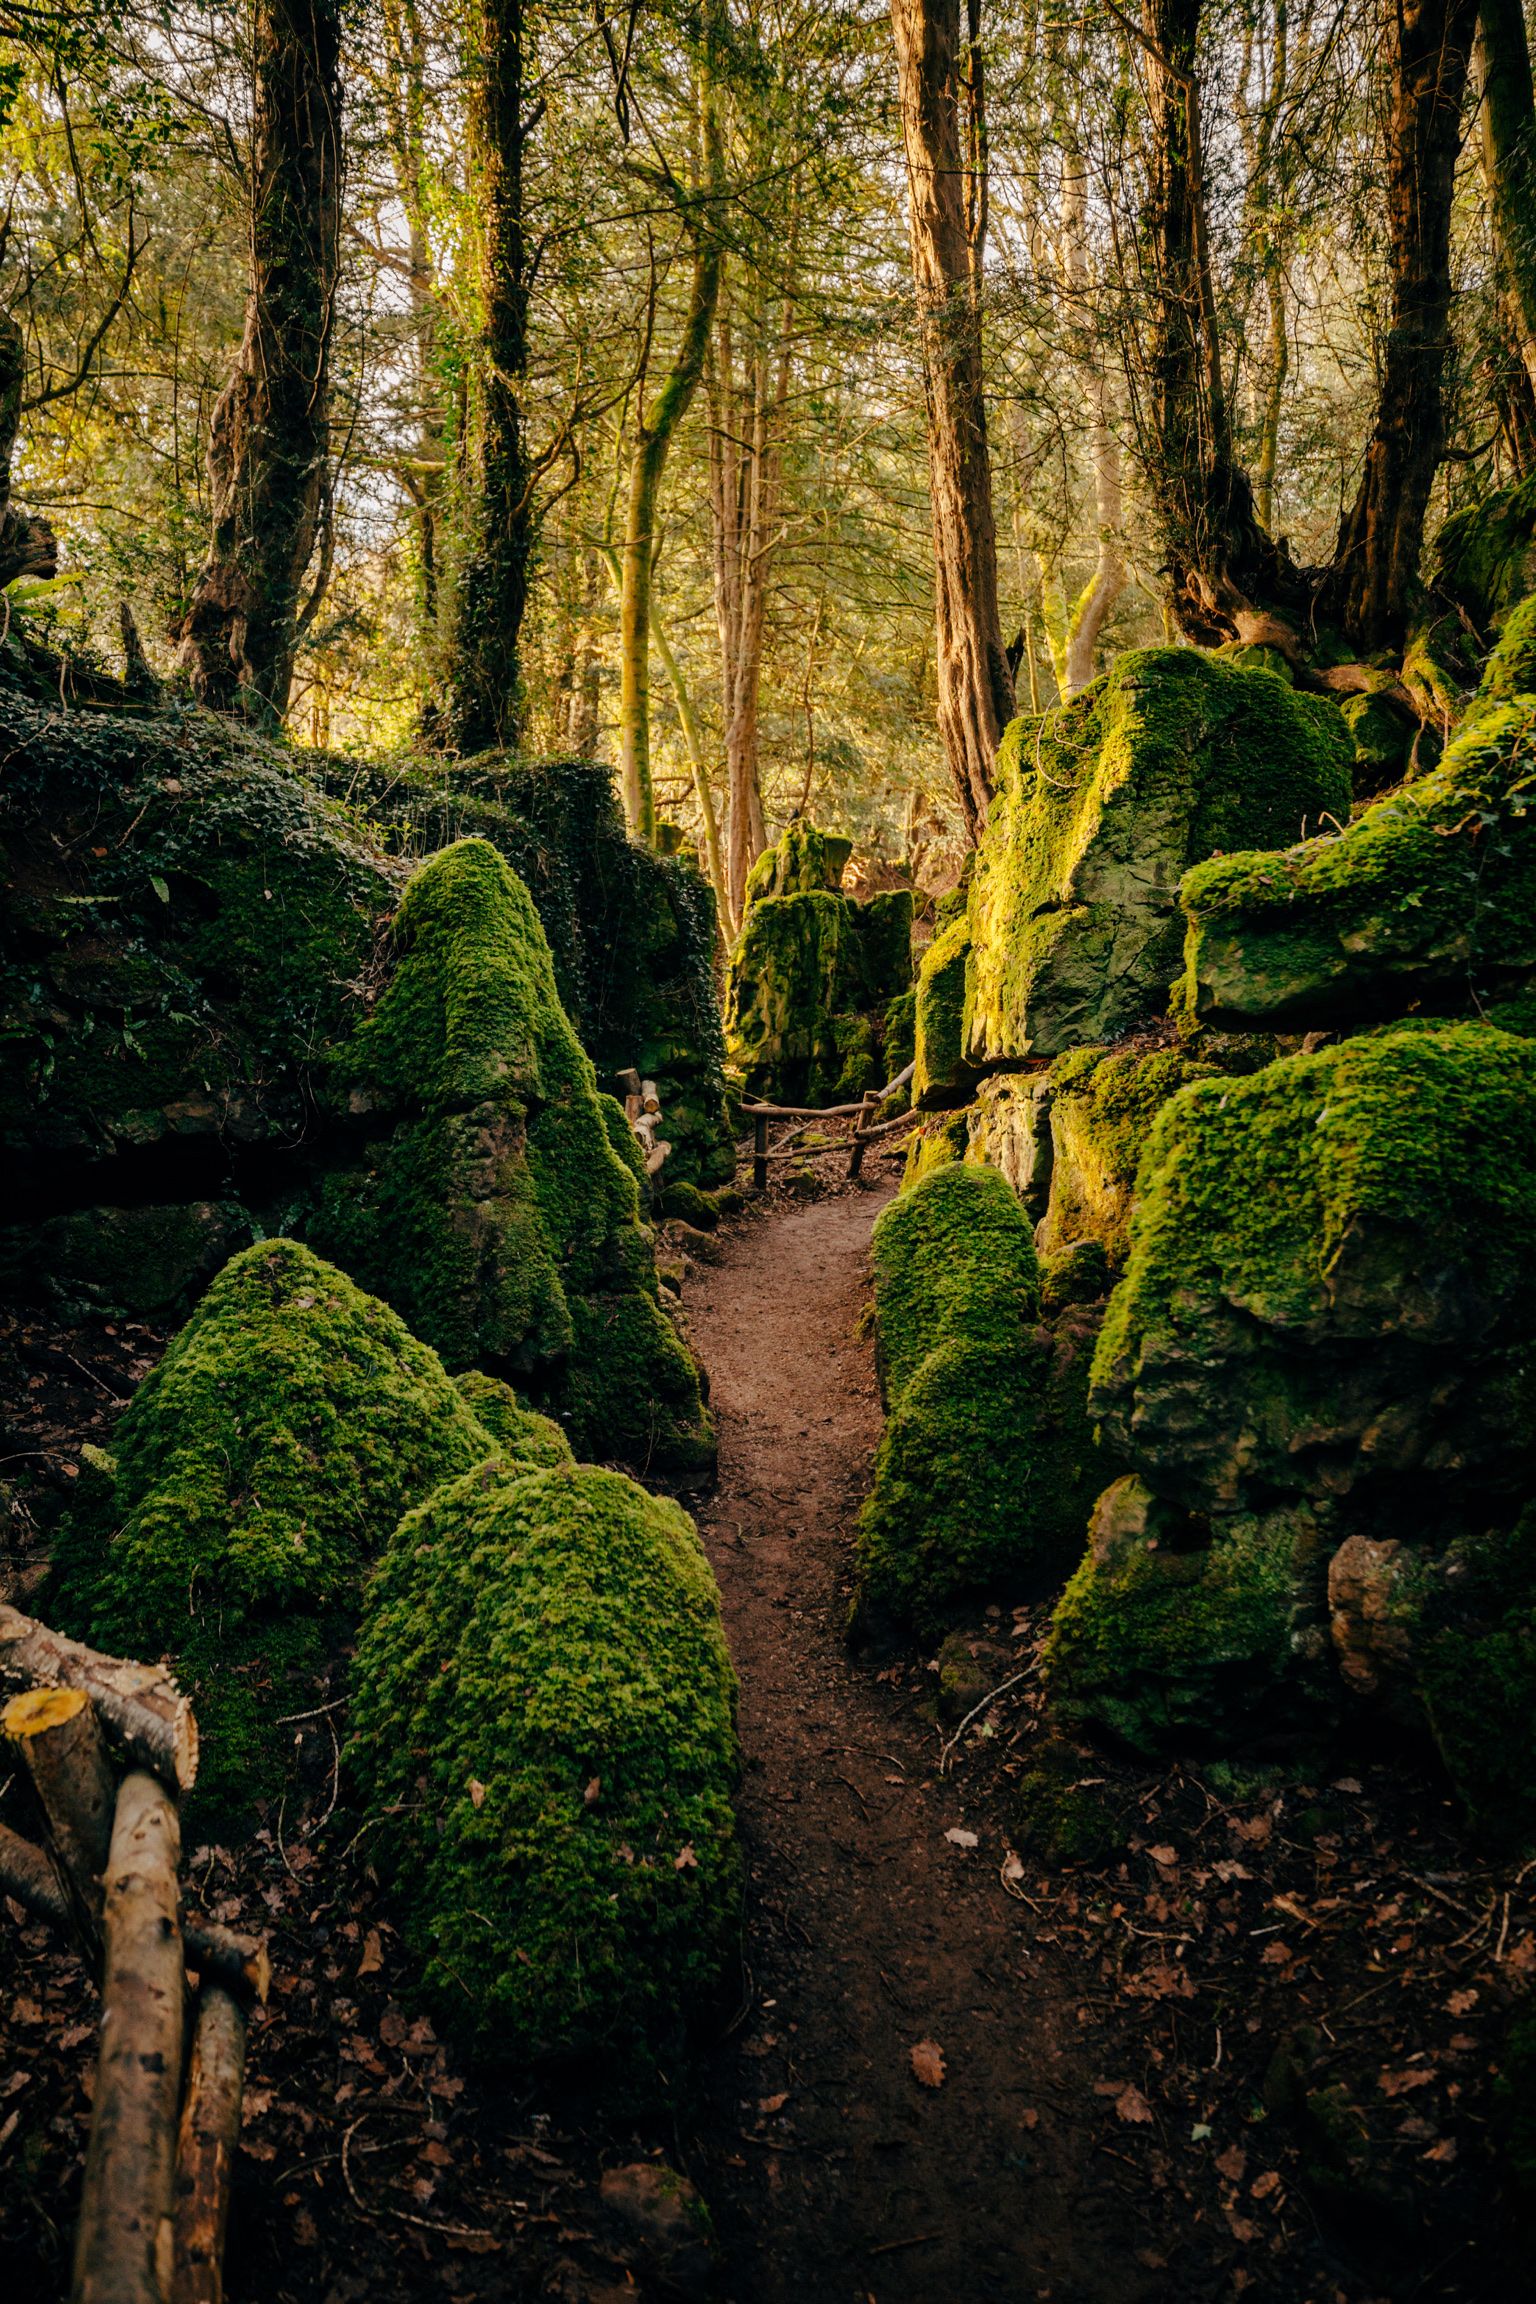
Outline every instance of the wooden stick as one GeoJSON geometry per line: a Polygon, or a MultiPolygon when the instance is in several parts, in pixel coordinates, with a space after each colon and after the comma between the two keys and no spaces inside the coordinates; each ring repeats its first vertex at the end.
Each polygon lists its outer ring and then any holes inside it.
{"type": "Polygon", "coordinates": [[[753,1189],[760,1193],[766,1191],[768,1182],[767,1169],[767,1117],[765,1113],[753,1112],[753,1189]]]}
{"type": "Polygon", "coordinates": [[[848,1180],[856,1180],[861,1172],[865,1148],[868,1139],[866,1131],[870,1116],[879,1109],[879,1098],[871,1092],[865,1097],[859,1118],[852,1133],[847,1176],[848,1180]]]}
{"type": "Polygon", "coordinates": [[[102,1877],[108,1858],[116,1800],[116,1781],[90,1699],[79,1689],[36,1689],[10,1699],[0,1714],[0,1728],[21,1749],[47,1820],[54,1853],[76,1901],[88,1936],[93,1940],[101,1912],[102,1877]]]}
{"type": "Polygon", "coordinates": [[[200,1995],[177,2151],[174,2304],[223,2304],[222,2264],[234,2166],[240,2128],[247,2021],[238,2004],[218,1984],[206,1983],[200,1995]]]}
{"type": "Polygon", "coordinates": [[[54,1632],[9,1605],[0,1605],[0,1685],[12,1688],[75,1688],[90,1696],[103,1723],[135,1764],[151,1770],[173,1791],[184,1792],[195,1782],[198,1754],[197,1725],[189,1702],[165,1668],[108,1657],[54,1632]]]}
{"type": "MultiPolygon", "coordinates": [[[[185,1919],[182,1944],[188,1969],[217,1983],[244,2005],[266,2000],[270,1986],[270,1959],[265,1941],[195,1917],[185,1919]]],[[[67,1890],[48,1854],[0,1823],[0,1890],[46,1923],[67,1936],[74,1932],[74,1915],[67,1890]]]]}
{"type": "Polygon", "coordinates": [[[180,1832],[176,1809],[156,1776],[134,1769],[120,1786],[106,1876],[103,1924],[105,1948],[100,2044],[75,2254],[72,2304],[167,2304],[174,2268],[174,2174],[184,2026],[185,1976],[179,1905],[180,1832]]]}
{"type": "MultiPolygon", "coordinates": [[[[739,1107],[744,1116],[770,1118],[779,1117],[818,1119],[856,1115],[864,1109],[864,1099],[859,1102],[821,1108],[785,1106],[767,1103],[742,1103],[739,1107]]],[[[877,1101],[883,1101],[911,1081],[915,1071],[915,1063],[909,1063],[899,1074],[874,1094],[877,1101]]]]}

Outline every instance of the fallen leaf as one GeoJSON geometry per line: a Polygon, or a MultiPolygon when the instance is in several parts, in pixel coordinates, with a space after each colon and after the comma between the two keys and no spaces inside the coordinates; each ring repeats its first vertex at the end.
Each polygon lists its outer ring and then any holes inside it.
{"type": "Polygon", "coordinates": [[[600,1777],[595,1776],[585,1785],[583,1797],[584,1804],[588,1806],[595,1805],[601,1794],[602,1785],[600,1777]]]}
{"type": "Polygon", "coordinates": [[[479,1780],[471,1778],[468,1784],[468,1790],[473,1808],[478,1811],[483,1806],[486,1796],[486,1786],[479,1780]]]}
{"type": "Polygon", "coordinates": [[[1227,2210],[1226,2217],[1228,2227],[1233,2237],[1241,2243],[1248,2244],[1258,2237],[1257,2227],[1250,2221],[1232,2210],[1227,2210]]]}
{"type": "Polygon", "coordinates": [[[1477,2003],[1479,1995],[1475,1988],[1463,1988],[1450,1994],[1446,2004],[1448,2012],[1459,2017],[1469,2012],[1477,2003]]]}
{"type": "Polygon", "coordinates": [[[938,2044],[930,2040],[924,2040],[914,2045],[910,2052],[910,2065],[914,2077],[923,2087],[936,2088],[942,2085],[946,2077],[946,2063],[943,2051],[938,2044]]]}
{"type": "Polygon", "coordinates": [[[1424,2153],[1423,2158],[1428,2161],[1443,2164],[1449,2164],[1457,2158],[1457,2144],[1455,2138],[1444,2138],[1434,2144],[1424,2153]]]}
{"type": "Polygon", "coordinates": [[[964,1849],[975,1849],[979,1844],[979,1837],[975,1832],[959,1827],[952,1827],[947,1829],[944,1835],[946,1841],[964,1849]]]}
{"type": "Polygon", "coordinates": [[[1353,1778],[1347,1777],[1335,1781],[1333,1787],[1335,1791],[1349,1795],[1362,1795],[1363,1787],[1359,1781],[1353,1778]]]}
{"type": "Polygon", "coordinates": [[[1144,2097],[1134,2085],[1127,2085],[1115,2101],[1116,2116],[1123,2122],[1129,2124],[1146,2124],[1152,2122],[1153,2114],[1144,2097]]]}
{"type": "Polygon", "coordinates": [[[1219,2172],[1233,2184],[1241,2182],[1246,2170],[1246,2152],[1241,2145],[1234,2144],[1217,2156],[1215,2164],[1219,2172]]]}
{"type": "Polygon", "coordinates": [[[1251,2197],[1257,2200],[1268,2198],[1278,2187],[1281,2180],[1278,2172],[1274,2170],[1266,2170],[1257,2177],[1250,2188],[1251,2197]]]}
{"type": "Polygon", "coordinates": [[[1391,2099],[1409,2091],[1432,2083],[1436,2076],[1432,2070],[1419,2067],[1411,2067],[1398,2071],[1383,2070],[1379,2075],[1378,2083],[1383,2093],[1391,2099]]]}
{"type": "Polygon", "coordinates": [[[758,2100],[758,2113],[765,2116],[779,2113],[789,2100],[790,2091],[782,2091],[758,2100]]]}
{"type": "Polygon", "coordinates": [[[674,1870],[678,1872],[688,1869],[698,1869],[698,1860],[691,1844],[685,1844],[674,1860],[674,1870]]]}
{"type": "Polygon", "coordinates": [[[1160,1844],[1150,1848],[1147,1852],[1155,1863],[1164,1868],[1176,1868],[1179,1860],[1177,1852],[1171,1845],[1160,1844]]]}

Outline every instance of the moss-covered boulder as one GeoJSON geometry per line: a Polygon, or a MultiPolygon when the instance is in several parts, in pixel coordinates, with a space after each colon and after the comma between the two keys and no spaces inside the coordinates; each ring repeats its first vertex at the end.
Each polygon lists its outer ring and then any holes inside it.
{"type": "Polygon", "coordinates": [[[478,1370],[468,1370],[454,1378],[455,1386],[504,1459],[530,1469],[546,1469],[576,1461],[565,1434],[554,1420],[526,1407],[511,1386],[478,1370]]]}
{"type": "Polygon", "coordinates": [[[1271,674],[1245,671],[1194,650],[1157,648],[1128,653],[1070,703],[1009,726],[998,757],[998,787],[977,857],[968,907],[972,950],[967,972],[963,1057],[984,1070],[1121,1037],[1165,1009],[1183,938],[1176,892],[1189,866],[1220,851],[1281,843],[1349,810],[1351,743],[1332,701],[1299,694],[1271,674]]]}
{"type": "Polygon", "coordinates": [[[802,817],[793,818],[775,845],[758,857],[748,875],[745,892],[747,907],[767,897],[822,891],[840,894],[844,872],[854,847],[849,836],[825,833],[802,817]]]}
{"type": "Polygon", "coordinates": [[[997,1169],[1014,1190],[1030,1217],[1037,1222],[1044,1216],[1050,1199],[1053,1150],[1050,1077],[1044,1069],[1035,1072],[994,1074],[982,1081],[968,1113],[968,1142],[965,1158],[997,1169]]]}
{"type": "Polygon", "coordinates": [[[1179,893],[1189,924],[1179,1001],[1199,1017],[1219,1023],[1298,1029],[1360,1024],[1429,1005],[1444,1013],[1473,1012],[1522,988],[1536,970],[1536,795],[1529,764],[1536,723],[1536,692],[1501,693],[1501,683],[1515,675],[1536,684],[1536,672],[1513,652],[1489,665],[1490,686],[1434,770],[1379,801],[1339,831],[1269,854],[1229,853],[1192,870],[1179,893]]]}
{"type": "Polygon", "coordinates": [[[1119,1049],[1085,1048],[1055,1060],[1046,1082],[1051,1143],[1049,1198],[1036,1244],[1048,1256],[1083,1240],[1097,1240],[1114,1266],[1124,1263],[1135,1178],[1153,1118],[1170,1097],[1193,1080],[1215,1076],[1216,1067],[1193,1058],[1177,1046],[1133,1044],[1119,1049]]]}
{"type": "Polygon", "coordinates": [[[1435,539],[1433,589],[1440,597],[1456,602],[1486,642],[1498,632],[1513,608],[1536,587],[1536,480],[1527,479],[1484,498],[1446,521],[1435,539]]]}
{"type": "Polygon", "coordinates": [[[565,1417],[578,1452],[633,1460],[665,1473],[694,1474],[713,1462],[713,1441],[690,1356],[660,1307],[652,1254],[639,1223],[636,1175],[614,1146],[592,1068],[560,1006],[547,939],[526,890],[491,844],[472,838],[441,852],[412,875],[393,928],[391,973],[333,1070],[333,1095],[375,1132],[359,1161],[328,1176],[309,1233],[316,1246],[386,1298],[454,1369],[474,1365],[520,1380],[565,1417]]]}
{"type": "Polygon", "coordinates": [[[298,1243],[275,1239],[247,1249],[226,1266],[116,1424],[114,1486],[63,1543],[57,1612],[66,1628],[120,1654],[173,1657],[203,1727],[199,1799],[211,1810],[235,1809],[281,1788],[292,1737],[278,1716],[307,1702],[308,1676],[331,1663],[353,1620],[365,1575],[404,1511],[493,1453],[496,1444],[430,1350],[411,1335],[394,1312],[298,1243]]]}
{"type": "Polygon", "coordinates": [[[1536,1044],[1482,1025],[1448,1023],[1372,1033],[1238,1077],[1198,1081],[1176,1094],[1155,1119],[1139,1175],[1129,1262],[1099,1337],[1092,1401],[1108,1435],[1159,1494],[1208,1513],[1264,1508],[1277,1497],[1346,1498],[1383,1514],[1470,1511],[1523,1499],[1536,1473],[1536,1044]]]}
{"type": "Polygon", "coordinates": [[[967,974],[971,952],[971,931],[965,914],[945,924],[922,955],[915,984],[913,1105],[918,1109],[940,1109],[962,1102],[975,1075],[965,1060],[965,1015],[967,974]]]}
{"type": "Polygon", "coordinates": [[[1042,1664],[1053,1710],[1063,1720],[1104,1731],[1141,1753],[1204,1742],[1217,1745],[1299,1710],[1301,1697],[1320,1676],[1324,1644],[1315,1622],[1319,1533],[1305,1505],[1199,1522],[1161,1500],[1137,1477],[1125,1476],[1104,1491],[1093,1511],[1088,1549],[1055,1610],[1042,1664]]]}
{"type": "Polygon", "coordinates": [[[739,1939],[740,1867],[731,1801],[736,1771],[735,1692],[712,1575],[687,1515],[618,1474],[571,1466],[520,1475],[492,1465],[441,1490],[401,1524],[371,1583],[354,1676],[352,1770],[375,1826],[369,1849],[385,1878],[398,1884],[400,1922],[423,1982],[447,2024],[486,2058],[525,2066],[530,2057],[598,2054],[611,2070],[672,2057],[689,2025],[713,2009],[739,1939]]]}
{"type": "Polygon", "coordinates": [[[1039,1273],[1028,1218],[1004,1178],[988,1168],[956,1162],[937,1168],[899,1196],[879,1218],[874,1237],[876,1359],[889,1418],[857,1535],[858,1618],[869,1626],[886,1619],[935,1630],[961,1596],[992,1588],[1031,1589],[1064,1571],[1077,1556],[1087,1506],[1103,1476],[1085,1409],[1095,1316],[1068,1312],[1052,1330],[1038,1325],[1039,1273]]]}
{"type": "Polygon", "coordinates": [[[905,1040],[905,1013],[892,1008],[911,987],[912,896],[907,890],[881,893],[862,903],[845,898],[830,884],[834,853],[842,846],[797,821],[755,866],[740,936],[731,956],[725,1011],[726,1047],[750,1097],[791,1104],[828,1104],[850,1101],[880,1086],[902,1068],[886,1035],[893,1021],[905,1040]]]}

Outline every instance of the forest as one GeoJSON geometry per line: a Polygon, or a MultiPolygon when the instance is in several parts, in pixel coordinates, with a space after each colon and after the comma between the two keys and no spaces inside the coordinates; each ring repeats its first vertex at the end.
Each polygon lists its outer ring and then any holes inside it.
{"type": "Polygon", "coordinates": [[[0,2277],[38,2304],[411,2304],[431,2298],[666,2304],[1491,2304],[1529,2293],[1536,2158],[1536,86],[1524,0],[40,0],[0,4],[0,2277]]]}

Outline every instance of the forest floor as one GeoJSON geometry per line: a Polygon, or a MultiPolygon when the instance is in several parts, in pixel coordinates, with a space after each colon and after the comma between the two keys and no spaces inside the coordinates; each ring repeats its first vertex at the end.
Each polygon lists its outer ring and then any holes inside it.
{"type": "MultiPolygon", "coordinates": [[[[1024,1791],[1046,1738],[1033,1662],[1048,1608],[978,1608],[943,1647],[862,1662],[846,1646],[852,1534],[881,1426],[871,1347],[860,1337],[870,1227],[890,1188],[792,1180],[713,1237],[681,1236],[685,1304],[720,1423],[720,1482],[697,1516],[718,1575],[742,1692],[742,1820],[750,1873],[741,1994],[704,2051],[700,2086],[668,2120],[617,2120],[574,2092],[467,2072],[411,2005],[408,1968],[334,1782],[329,1726],[307,1757],[321,1795],[236,1847],[189,1850],[192,1895],[219,1919],[268,1929],[278,1982],[255,2030],[229,2266],[229,2304],[389,2304],[441,2296],[586,2304],[710,2295],[727,2304],[1145,2304],[1242,2296],[1289,2304],[1478,2304],[1532,2292],[1496,2153],[1495,2073],[1509,2008],[1536,1975],[1536,1867],[1500,1866],[1469,1846],[1439,1783],[1409,1757],[1355,1750],[1153,1770],[1083,1748],[1074,1759],[1102,1827],[1089,1862],[1034,1845],[1024,1791]],[[719,2241],[711,2261],[673,2247],[645,2180],[665,2160],[708,2201],[719,2241]]],[[[96,2009],[87,1978],[32,1926],[0,1927],[0,2290],[61,2296],[89,2107],[96,2009]]],[[[130,1324],[57,1325],[0,1317],[0,1480],[13,1482],[5,1582],[26,1604],[81,1440],[99,1440],[165,1338],[130,1324]]]]}

